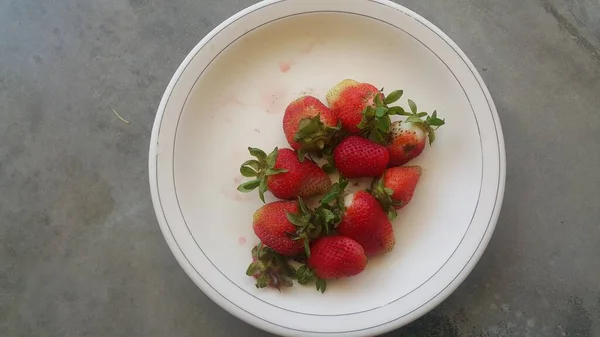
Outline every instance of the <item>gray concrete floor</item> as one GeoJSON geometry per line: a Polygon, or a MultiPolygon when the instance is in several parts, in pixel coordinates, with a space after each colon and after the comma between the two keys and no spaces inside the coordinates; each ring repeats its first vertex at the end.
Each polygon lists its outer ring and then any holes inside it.
{"type": "MultiPolygon", "coordinates": [[[[198,290],[177,264],[162,237],[153,213],[147,180],[147,150],[154,115],[162,93],[171,76],[188,51],[219,22],[256,1],[248,0],[46,0],[0,0],[0,247],[0,336],[268,336],[227,314],[198,290]],[[132,123],[126,126],[111,111],[113,107],[132,123]]],[[[441,27],[462,47],[483,75],[496,102],[505,133],[508,160],[506,197],[498,226],[484,257],[461,287],[437,309],[411,325],[385,336],[475,337],[524,336],[600,336],[600,1],[594,0],[399,0],[441,27]]]]}

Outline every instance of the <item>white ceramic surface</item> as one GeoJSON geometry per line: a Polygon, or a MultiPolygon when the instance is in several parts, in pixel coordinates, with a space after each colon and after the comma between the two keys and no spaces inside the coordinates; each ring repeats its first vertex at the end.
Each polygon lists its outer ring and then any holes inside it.
{"type": "Polygon", "coordinates": [[[236,316],[260,328],[280,335],[301,336],[373,336],[403,326],[435,307],[461,283],[481,256],[493,232],[503,197],[505,174],[505,154],[501,128],[493,102],[480,76],[462,51],[442,32],[420,16],[396,4],[382,0],[273,0],[260,3],[235,15],[216,28],[193,49],[173,76],[159,107],[150,145],[150,183],[155,210],[163,233],[176,258],[191,278],[211,299],[236,316]],[[413,162],[424,166],[423,175],[412,203],[401,211],[394,225],[397,245],[389,255],[371,260],[365,272],[354,278],[330,282],[326,293],[322,294],[309,287],[296,286],[281,291],[254,288],[254,280],[245,275],[252,247],[257,241],[251,229],[251,215],[261,204],[255,193],[244,195],[235,190],[243,179],[238,171],[240,164],[248,158],[247,145],[268,149],[286,146],[281,124],[284,109],[291,100],[303,94],[311,94],[323,100],[328,89],[345,77],[387,88],[386,92],[403,88],[402,106],[411,97],[425,111],[437,110],[448,123],[438,130],[436,143],[413,162]]]}

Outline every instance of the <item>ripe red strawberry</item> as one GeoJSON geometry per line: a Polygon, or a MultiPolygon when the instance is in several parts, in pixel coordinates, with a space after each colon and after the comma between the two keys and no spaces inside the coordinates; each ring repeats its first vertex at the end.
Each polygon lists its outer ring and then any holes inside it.
{"type": "Polygon", "coordinates": [[[365,191],[359,191],[345,197],[344,201],[345,211],[337,228],[338,232],[342,235],[355,240],[364,248],[366,255],[376,255],[386,253],[392,250],[395,244],[395,238],[392,225],[378,201],[372,195],[365,191]]]}
{"type": "Polygon", "coordinates": [[[374,99],[375,95],[381,95],[380,90],[371,84],[358,82],[347,78],[335,86],[327,93],[326,98],[331,109],[337,116],[345,129],[354,134],[358,134],[360,130],[358,126],[364,116],[362,114],[367,106],[374,106],[374,99]]]}
{"type": "Polygon", "coordinates": [[[335,164],[341,175],[347,178],[372,177],[376,177],[381,175],[387,166],[389,161],[389,154],[385,147],[367,139],[357,136],[350,136],[343,140],[334,150],[333,155],[335,164]]]}
{"type": "Polygon", "coordinates": [[[287,141],[294,150],[305,152],[322,151],[326,145],[330,143],[335,131],[339,129],[337,126],[339,120],[334,113],[320,101],[316,98],[311,96],[303,96],[290,103],[286,109],[283,119],[283,128],[287,141]]]}
{"type": "Polygon", "coordinates": [[[253,214],[253,230],[261,242],[283,256],[292,256],[302,253],[304,249],[304,239],[295,240],[295,235],[298,229],[295,225],[288,220],[288,213],[291,214],[301,213],[298,201],[279,201],[265,204],[253,214]]]}
{"type": "Polygon", "coordinates": [[[372,193],[377,199],[388,214],[391,221],[396,217],[396,210],[406,206],[412,198],[418,182],[422,173],[422,168],[419,166],[401,166],[387,169],[379,179],[374,180],[372,188],[372,193]]]}
{"type": "Polygon", "coordinates": [[[367,258],[364,250],[362,246],[354,240],[343,236],[326,236],[314,241],[311,245],[311,255],[307,261],[307,266],[303,266],[298,269],[297,274],[298,280],[300,284],[305,284],[316,279],[316,288],[322,292],[326,291],[326,280],[355,276],[363,271],[367,264],[367,258]]]}
{"type": "Polygon", "coordinates": [[[363,247],[354,240],[343,236],[327,236],[317,240],[311,244],[311,256],[308,260],[308,266],[313,269],[317,277],[324,279],[334,279],[353,276],[358,274],[364,270],[367,263],[367,259],[363,247]]]}
{"type": "Polygon", "coordinates": [[[389,107],[388,105],[394,103],[402,96],[403,92],[400,90],[393,91],[387,96],[374,86],[367,83],[359,83],[353,80],[347,79],[332,88],[328,93],[326,98],[332,111],[336,114],[344,128],[353,134],[360,134],[378,143],[385,143],[385,137],[389,131],[391,122],[390,115],[398,114],[403,110],[399,107],[389,107]]]}
{"type": "Polygon", "coordinates": [[[264,202],[264,194],[267,190],[271,191],[274,196],[281,199],[291,200],[300,197],[305,198],[326,192],[329,188],[331,184],[329,176],[311,160],[306,159],[300,162],[296,153],[290,149],[283,149],[279,150],[276,148],[267,156],[265,152],[259,149],[249,148],[249,153],[258,159],[246,161],[239,170],[244,177],[255,177],[255,179],[242,184],[238,186],[238,190],[245,193],[252,191],[258,187],[260,199],[264,202]]]}
{"type": "Polygon", "coordinates": [[[399,121],[392,123],[391,129],[387,141],[387,148],[390,154],[390,159],[389,166],[391,167],[403,165],[412,159],[420,155],[424,150],[427,137],[428,137],[430,146],[434,142],[435,138],[435,130],[446,123],[445,121],[437,117],[437,113],[435,110],[430,117],[426,112],[418,112],[416,104],[411,100],[409,100],[410,111],[401,114],[410,116],[404,121],[399,121]],[[425,121],[421,118],[426,116],[425,121]]]}

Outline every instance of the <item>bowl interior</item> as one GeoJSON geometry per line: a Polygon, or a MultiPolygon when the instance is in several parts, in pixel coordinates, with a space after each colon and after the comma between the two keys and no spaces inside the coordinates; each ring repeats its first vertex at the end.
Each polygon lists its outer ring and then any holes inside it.
{"type": "Polygon", "coordinates": [[[359,312],[381,307],[414,291],[440,270],[458,247],[472,220],[480,193],[482,177],[482,148],[478,125],[468,99],[455,76],[439,56],[414,36],[373,18],[350,13],[304,13],[290,16],[271,22],[242,36],[220,53],[197,79],[181,110],[174,142],[173,175],[179,207],[192,236],[215,269],[212,273],[219,273],[242,290],[268,303],[290,311],[322,315],[334,315],[359,312]],[[401,211],[394,225],[397,244],[392,253],[371,259],[365,272],[357,277],[329,282],[326,294],[322,295],[312,287],[295,286],[280,292],[268,289],[257,290],[252,279],[244,274],[250,259],[250,250],[258,241],[252,231],[252,213],[262,205],[256,194],[240,194],[235,187],[245,179],[239,173],[239,165],[248,158],[247,146],[259,147],[267,151],[276,146],[287,147],[281,124],[284,110],[288,103],[302,95],[312,95],[324,101],[327,90],[346,77],[385,88],[386,93],[396,89],[405,90],[399,105],[407,107],[407,98],[413,99],[421,111],[437,111],[448,123],[437,132],[437,141],[412,163],[423,166],[423,175],[411,204],[401,211]]]}

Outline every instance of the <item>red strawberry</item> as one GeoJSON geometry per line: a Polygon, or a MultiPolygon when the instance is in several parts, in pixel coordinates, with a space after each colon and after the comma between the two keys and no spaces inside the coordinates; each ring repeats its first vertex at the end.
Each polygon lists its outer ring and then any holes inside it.
{"type": "Polygon", "coordinates": [[[287,260],[282,256],[269,247],[265,246],[261,243],[260,243],[252,249],[253,262],[248,266],[246,273],[249,276],[256,278],[256,287],[260,288],[271,286],[279,289],[282,285],[290,288],[293,284],[292,279],[296,276],[295,270],[289,265],[287,260]]]}
{"type": "Polygon", "coordinates": [[[386,253],[392,250],[395,244],[395,238],[392,225],[378,201],[372,195],[365,191],[359,191],[347,196],[344,201],[345,211],[341,221],[337,228],[338,232],[342,235],[353,239],[362,245],[367,255],[376,255],[386,253]]]}
{"type": "Polygon", "coordinates": [[[297,274],[299,283],[305,284],[316,278],[316,282],[317,290],[324,292],[326,289],[326,280],[331,279],[335,279],[354,276],[362,272],[365,268],[367,264],[367,258],[364,250],[362,246],[354,240],[343,236],[326,236],[314,241],[311,245],[311,255],[307,261],[308,268],[305,266],[299,268],[297,274]]]}
{"type": "Polygon", "coordinates": [[[360,83],[350,79],[346,79],[335,86],[327,93],[326,98],[331,109],[337,116],[345,129],[354,134],[358,134],[360,130],[358,126],[364,116],[362,114],[367,106],[374,106],[374,96],[380,94],[379,89],[372,85],[367,83],[360,83]]]}
{"type": "Polygon", "coordinates": [[[329,144],[336,130],[337,130],[338,119],[334,113],[320,101],[316,98],[311,96],[303,96],[290,103],[286,109],[283,121],[283,127],[286,138],[292,148],[304,152],[321,151],[325,146],[329,144]]]}
{"type": "Polygon", "coordinates": [[[239,170],[244,177],[255,177],[255,179],[242,184],[238,188],[239,191],[246,193],[258,188],[260,198],[264,201],[264,194],[268,189],[277,198],[290,200],[300,197],[304,198],[313,196],[327,191],[331,184],[329,176],[311,160],[306,159],[302,162],[298,159],[298,155],[291,149],[283,149],[279,150],[276,148],[267,156],[265,152],[259,149],[249,148],[249,153],[258,159],[246,161],[239,170]]]}
{"type": "Polygon", "coordinates": [[[253,214],[253,229],[258,238],[266,245],[271,248],[276,252],[284,256],[292,256],[302,253],[304,249],[304,239],[296,240],[294,238],[298,228],[288,220],[288,213],[291,214],[301,213],[298,201],[278,201],[264,205],[253,214]]]}
{"type": "Polygon", "coordinates": [[[353,276],[358,274],[364,270],[366,266],[367,260],[363,247],[355,241],[347,237],[341,236],[327,236],[317,240],[311,244],[311,256],[308,260],[308,266],[313,269],[317,277],[324,279],[334,279],[353,276]]]}
{"type": "Polygon", "coordinates": [[[390,154],[390,160],[389,165],[390,167],[402,165],[421,154],[425,147],[426,138],[428,137],[430,145],[435,141],[435,130],[446,123],[445,121],[437,117],[437,113],[435,110],[430,117],[426,112],[418,112],[416,104],[412,100],[408,100],[411,111],[402,113],[409,116],[404,122],[400,121],[392,123],[391,130],[388,136],[387,143],[387,148],[390,154]],[[425,121],[421,118],[426,116],[425,121]]]}
{"type": "Polygon", "coordinates": [[[389,159],[389,154],[385,147],[367,139],[357,136],[350,136],[345,139],[335,148],[333,153],[335,165],[339,171],[341,175],[347,178],[372,177],[380,176],[388,165],[389,159]]]}
{"type": "Polygon", "coordinates": [[[422,168],[419,166],[401,166],[387,169],[381,177],[373,182],[372,193],[378,199],[382,206],[388,212],[388,216],[392,221],[396,216],[396,209],[400,209],[408,204],[412,198],[418,182],[422,173],[422,168]]]}
{"type": "Polygon", "coordinates": [[[360,134],[378,143],[385,143],[385,137],[389,131],[391,122],[390,115],[398,114],[403,111],[400,107],[389,107],[388,105],[394,103],[402,96],[403,92],[400,90],[393,91],[388,96],[384,96],[382,92],[373,85],[366,83],[359,83],[353,80],[347,79],[338,84],[329,91],[326,97],[332,111],[336,114],[344,128],[353,134],[360,134]]]}

